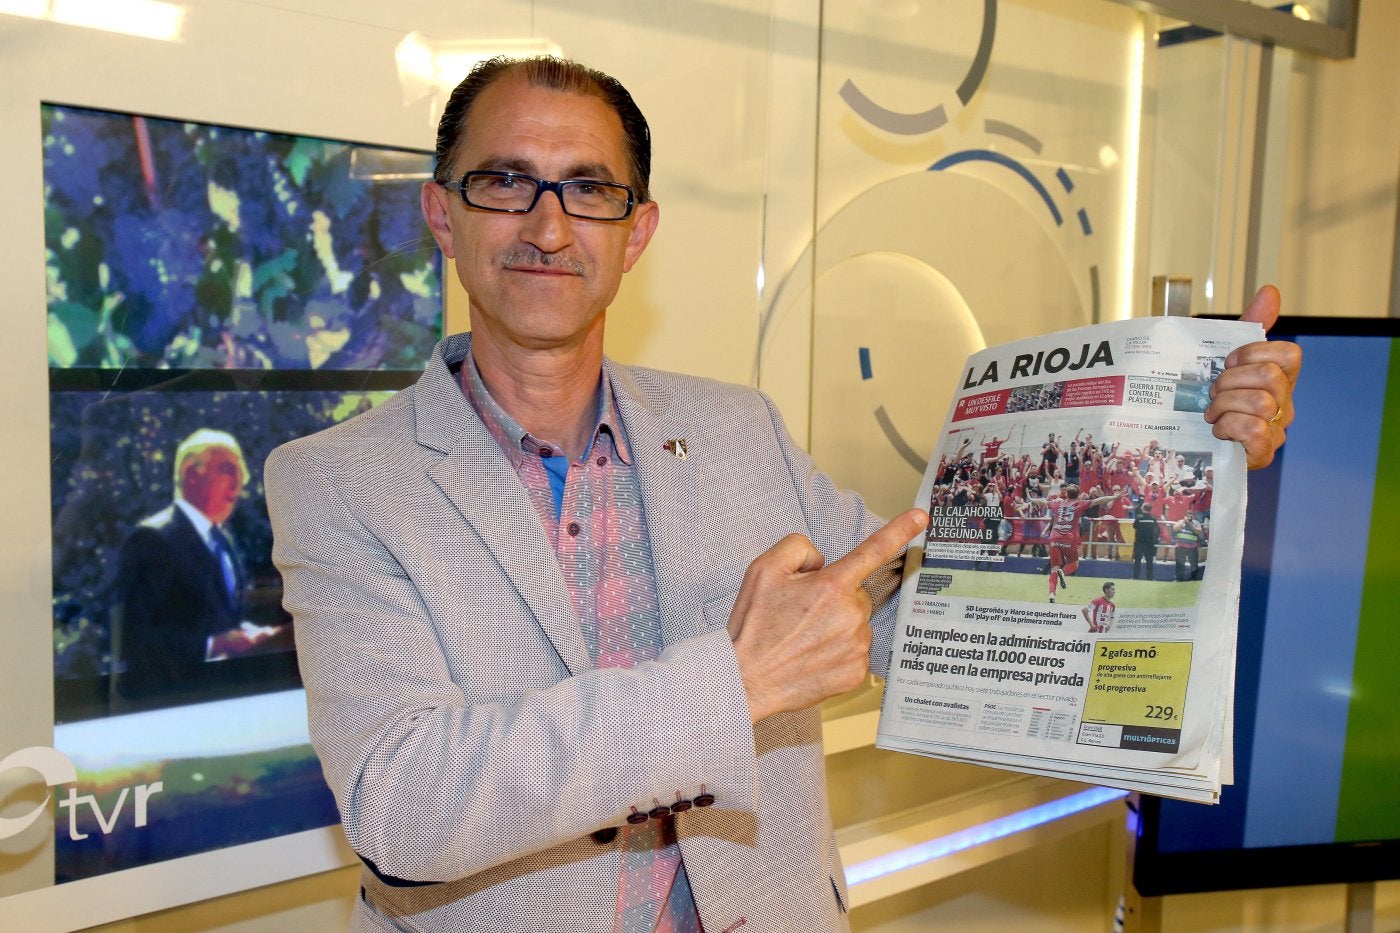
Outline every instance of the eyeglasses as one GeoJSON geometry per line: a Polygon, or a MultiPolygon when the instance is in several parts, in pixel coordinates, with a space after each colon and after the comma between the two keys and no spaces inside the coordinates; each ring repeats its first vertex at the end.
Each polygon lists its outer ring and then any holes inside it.
{"type": "Polygon", "coordinates": [[[501,171],[472,171],[466,173],[459,182],[441,182],[443,187],[456,190],[467,205],[488,211],[512,213],[527,213],[533,210],[544,192],[551,191],[557,196],[565,214],[583,219],[603,221],[619,221],[629,217],[635,205],[635,194],[629,185],[590,179],[576,179],[548,181],[520,173],[501,171]]]}

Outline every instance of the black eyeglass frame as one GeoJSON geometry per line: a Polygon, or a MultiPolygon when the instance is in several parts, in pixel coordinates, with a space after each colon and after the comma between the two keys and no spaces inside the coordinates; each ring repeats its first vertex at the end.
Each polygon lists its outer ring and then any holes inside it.
{"type": "Polygon", "coordinates": [[[631,216],[637,202],[635,192],[630,185],[587,178],[550,181],[518,172],[487,170],[468,171],[457,181],[438,181],[442,187],[457,191],[463,202],[470,207],[491,212],[506,213],[529,213],[534,209],[545,192],[552,191],[556,196],[564,213],[568,216],[601,222],[615,222],[625,220],[631,216]],[[502,208],[477,203],[470,200],[467,193],[469,180],[474,177],[507,178],[533,182],[535,186],[535,194],[529,205],[522,208],[502,208]],[[564,198],[564,188],[581,185],[589,185],[624,191],[627,196],[626,208],[621,216],[604,218],[588,216],[570,210],[564,198]]]}

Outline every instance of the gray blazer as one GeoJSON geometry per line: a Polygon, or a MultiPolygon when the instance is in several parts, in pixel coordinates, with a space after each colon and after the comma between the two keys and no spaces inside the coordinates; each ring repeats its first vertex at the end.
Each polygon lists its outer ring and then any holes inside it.
{"type": "MultiPolygon", "coordinates": [[[[469,334],[444,339],[418,383],[364,416],[276,449],[265,467],[267,500],[308,698],[311,737],[337,799],[348,842],[367,863],[353,925],[356,930],[611,931],[617,891],[621,834],[608,833],[634,811],[711,794],[714,802],[676,815],[676,831],[703,923],[708,933],[845,930],[846,889],[827,808],[819,712],[778,715],[753,728],[725,622],[749,561],[789,532],[806,533],[830,560],[842,555],[880,523],[855,496],[838,491],[791,440],[770,401],[752,389],[605,362],[638,471],[659,592],[664,644],[660,658],[633,669],[594,669],[553,552],[525,490],[448,370],[470,350],[469,334]],[[678,437],[687,440],[684,460],[665,448],[678,437]]],[[[888,663],[892,609],[878,614],[872,668],[888,663]]],[[[897,561],[868,582],[879,605],[897,586],[897,561]]]]}

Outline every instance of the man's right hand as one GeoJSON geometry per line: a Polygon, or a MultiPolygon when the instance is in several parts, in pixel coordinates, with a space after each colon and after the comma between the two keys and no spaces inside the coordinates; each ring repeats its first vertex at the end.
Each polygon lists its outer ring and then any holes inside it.
{"type": "Polygon", "coordinates": [[[781,712],[803,709],[858,686],[869,668],[871,600],[860,584],[881,566],[903,552],[910,540],[927,526],[928,514],[916,508],[895,518],[830,566],[809,539],[797,534],[787,536],[754,560],[747,570],[728,623],[754,723],[781,712]]]}

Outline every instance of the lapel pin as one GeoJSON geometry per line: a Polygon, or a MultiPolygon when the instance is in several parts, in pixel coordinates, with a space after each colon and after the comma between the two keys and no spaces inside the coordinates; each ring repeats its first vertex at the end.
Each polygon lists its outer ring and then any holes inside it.
{"type": "Polygon", "coordinates": [[[685,460],[688,456],[688,448],[686,439],[682,438],[667,440],[663,445],[664,449],[672,454],[679,460],[685,460]]]}

